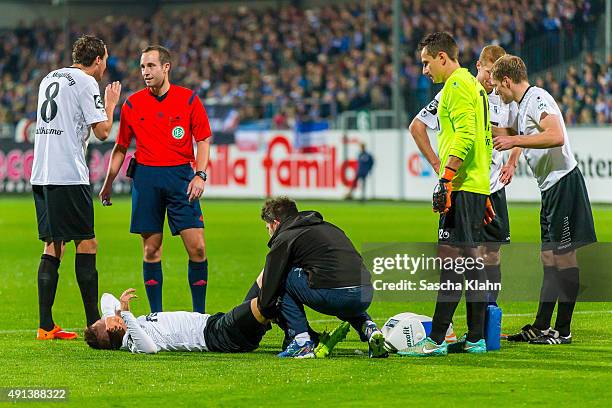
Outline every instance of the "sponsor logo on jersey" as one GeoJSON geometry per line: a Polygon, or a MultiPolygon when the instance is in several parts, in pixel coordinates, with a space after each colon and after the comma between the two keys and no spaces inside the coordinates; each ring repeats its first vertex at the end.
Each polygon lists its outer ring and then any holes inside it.
{"type": "Polygon", "coordinates": [[[146,316],[146,321],[151,322],[158,322],[158,318],[157,314],[159,313],[155,312],[154,312],[147,315],[146,316]]]}
{"type": "Polygon", "coordinates": [[[185,131],[183,127],[179,126],[177,126],[172,129],[172,137],[178,140],[182,139],[185,135],[185,131]]]}
{"type": "Polygon", "coordinates": [[[59,129],[55,129],[42,127],[38,127],[37,129],[36,127],[35,134],[38,135],[62,135],[64,131],[59,129]]]}
{"type": "MultiPolygon", "coordinates": [[[[433,115],[436,115],[437,113],[438,106],[439,102],[435,99],[434,98],[425,108],[425,110],[433,115]]],[[[425,116],[425,112],[423,112],[423,116],[425,116]]]]}
{"type": "Polygon", "coordinates": [[[97,109],[103,109],[104,107],[104,105],[102,99],[100,95],[95,95],[93,96],[94,100],[94,104],[97,109]]]}

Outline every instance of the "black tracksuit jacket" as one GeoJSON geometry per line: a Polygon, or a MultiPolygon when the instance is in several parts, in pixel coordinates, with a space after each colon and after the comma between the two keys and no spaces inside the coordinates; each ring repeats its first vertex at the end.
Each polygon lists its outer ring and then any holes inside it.
{"type": "Polygon", "coordinates": [[[267,244],[271,251],[267,254],[263,278],[263,284],[259,296],[259,308],[263,316],[267,318],[273,318],[277,313],[277,302],[284,290],[284,283],[288,272],[295,267],[302,268],[307,274],[310,288],[338,288],[352,286],[370,285],[370,274],[363,262],[362,258],[344,232],[336,226],[323,220],[322,214],[315,211],[302,211],[296,216],[288,218],[282,222],[267,244]]]}

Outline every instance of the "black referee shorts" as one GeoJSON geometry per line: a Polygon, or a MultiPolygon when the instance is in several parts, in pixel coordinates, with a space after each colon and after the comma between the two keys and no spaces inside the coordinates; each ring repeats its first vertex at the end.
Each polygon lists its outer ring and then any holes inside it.
{"type": "Polygon", "coordinates": [[[39,239],[46,242],[64,241],[64,242],[85,240],[94,238],[94,216],[91,185],[32,185],[37,218],[39,239]]]}
{"type": "Polygon", "coordinates": [[[542,250],[552,250],[557,253],[568,252],[597,241],[589,198],[584,179],[578,167],[575,167],[572,171],[563,177],[549,189],[542,192],[542,203],[540,217],[542,246],[542,250]]]}
{"type": "Polygon", "coordinates": [[[261,341],[267,330],[271,328],[269,324],[265,325],[258,322],[251,311],[250,305],[250,301],[246,301],[226,313],[218,313],[209,317],[206,324],[204,331],[205,342],[208,350],[212,352],[223,352],[227,353],[238,352],[249,352],[258,348],[261,341]]]}

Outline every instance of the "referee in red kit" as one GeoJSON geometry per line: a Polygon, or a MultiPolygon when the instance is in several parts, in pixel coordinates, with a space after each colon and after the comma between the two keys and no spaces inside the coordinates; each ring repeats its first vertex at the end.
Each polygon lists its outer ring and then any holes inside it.
{"type": "Polygon", "coordinates": [[[167,48],[157,45],[144,48],[141,58],[141,74],[147,87],[131,95],[124,103],[121,112],[119,133],[112,154],[106,178],[99,196],[103,203],[109,205],[112,191],[112,184],[120,169],[132,139],[136,139],[135,163],[130,163],[128,176],[132,177],[132,208],[130,232],[140,234],[143,242],[143,277],[147,295],[152,313],[162,311],[162,287],[163,279],[161,259],[164,218],[167,211],[171,235],[180,235],[189,256],[188,276],[194,312],[204,313],[206,289],[208,277],[208,263],[205,249],[204,226],[199,200],[204,190],[210,147],[208,139],[211,135],[207,114],[196,92],[169,83],[171,56],[167,48]],[[197,145],[197,153],[194,159],[193,140],[197,145]],[[195,158],[195,173],[191,165],[195,158]]]}

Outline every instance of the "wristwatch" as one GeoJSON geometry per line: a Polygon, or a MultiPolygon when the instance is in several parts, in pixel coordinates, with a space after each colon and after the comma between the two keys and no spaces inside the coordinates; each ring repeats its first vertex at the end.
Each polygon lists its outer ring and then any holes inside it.
{"type": "Polygon", "coordinates": [[[208,180],[207,179],[207,174],[203,171],[197,171],[194,175],[199,177],[204,181],[208,180]]]}

